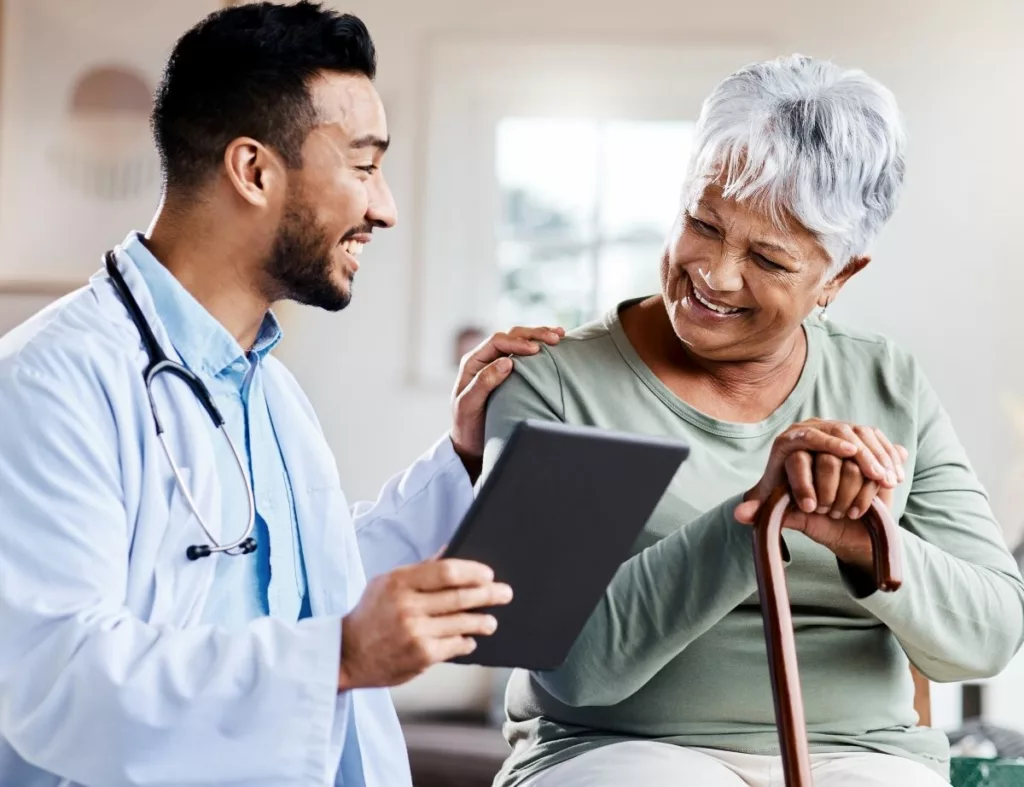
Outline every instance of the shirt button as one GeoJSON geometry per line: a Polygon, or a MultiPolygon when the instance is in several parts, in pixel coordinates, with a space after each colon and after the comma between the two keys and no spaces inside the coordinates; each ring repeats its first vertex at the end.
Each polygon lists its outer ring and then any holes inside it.
{"type": "Polygon", "coordinates": [[[243,372],[247,370],[247,365],[243,362],[239,361],[234,363],[231,367],[233,371],[239,372],[243,372]]]}

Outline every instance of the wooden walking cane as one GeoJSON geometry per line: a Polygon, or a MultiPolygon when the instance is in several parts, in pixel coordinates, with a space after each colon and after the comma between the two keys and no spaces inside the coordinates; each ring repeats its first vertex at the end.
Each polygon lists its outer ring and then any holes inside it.
{"type": "MultiPolygon", "coordinates": [[[[760,509],[754,531],[754,554],[776,718],[786,787],[812,787],[809,752],[791,611],[783,561],[781,536],[784,516],[791,501],[788,491],[778,488],[760,509]]],[[[876,497],[864,518],[872,542],[875,584],[880,591],[894,591],[901,586],[902,573],[897,526],[886,506],[876,497]]]]}

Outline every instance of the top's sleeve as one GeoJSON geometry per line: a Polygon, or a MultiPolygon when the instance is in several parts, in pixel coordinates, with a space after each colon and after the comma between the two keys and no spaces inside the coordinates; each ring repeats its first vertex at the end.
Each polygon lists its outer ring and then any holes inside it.
{"type": "Polygon", "coordinates": [[[911,487],[900,530],[904,572],[903,586],[893,593],[878,592],[865,584],[866,579],[846,569],[844,575],[849,592],[894,633],[911,660],[923,674],[935,681],[955,681],[992,676],[1003,669],[1024,641],[1024,582],[990,507],[987,494],[973,470],[948,415],[931,385],[915,364],[914,401],[919,426],[911,487]]]}
{"type": "Polygon", "coordinates": [[[364,568],[368,579],[407,564],[423,561],[436,555],[449,540],[473,502],[473,487],[466,469],[456,452],[449,436],[445,435],[407,469],[389,480],[374,503],[355,503],[352,512],[364,568]]]}

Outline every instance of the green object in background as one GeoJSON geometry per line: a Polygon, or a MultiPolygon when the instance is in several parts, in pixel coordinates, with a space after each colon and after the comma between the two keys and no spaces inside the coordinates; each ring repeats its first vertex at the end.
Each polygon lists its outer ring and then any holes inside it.
{"type": "Polygon", "coordinates": [[[963,757],[951,759],[950,772],[952,787],[1024,787],[1024,759],[987,759],[963,757]]]}

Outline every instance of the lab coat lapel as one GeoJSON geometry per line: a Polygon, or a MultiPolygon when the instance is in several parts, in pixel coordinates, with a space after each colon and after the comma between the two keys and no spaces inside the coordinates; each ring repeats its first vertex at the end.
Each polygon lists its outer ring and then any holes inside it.
{"type": "Polygon", "coordinates": [[[312,614],[316,616],[346,614],[361,589],[353,586],[359,580],[346,565],[353,561],[346,535],[352,531],[349,508],[342,491],[334,458],[319,427],[295,391],[290,390],[286,376],[272,359],[266,366],[265,392],[272,425],[280,446],[284,465],[291,483],[312,614]]]}
{"type": "MultiPolygon", "coordinates": [[[[161,467],[169,491],[167,525],[154,567],[154,596],[151,621],[187,625],[200,613],[213,580],[216,560],[188,561],[184,551],[191,544],[204,542],[204,536],[175,482],[154,431],[143,450],[159,454],[152,459],[161,467]]],[[[153,397],[165,430],[167,444],[212,535],[219,540],[222,511],[219,479],[214,458],[213,438],[217,435],[206,413],[185,385],[167,375],[161,375],[153,383],[153,397]]],[[[162,349],[174,361],[181,362],[157,313],[145,281],[129,256],[118,246],[115,253],[119,269],[162,349]]],[[[102,310],[134,337],[138,335],[104,268],[93,276],[91,284],[102,310]]],[[[136,359],[140,375],[149,360],[139,337],[136,359]]]]}

